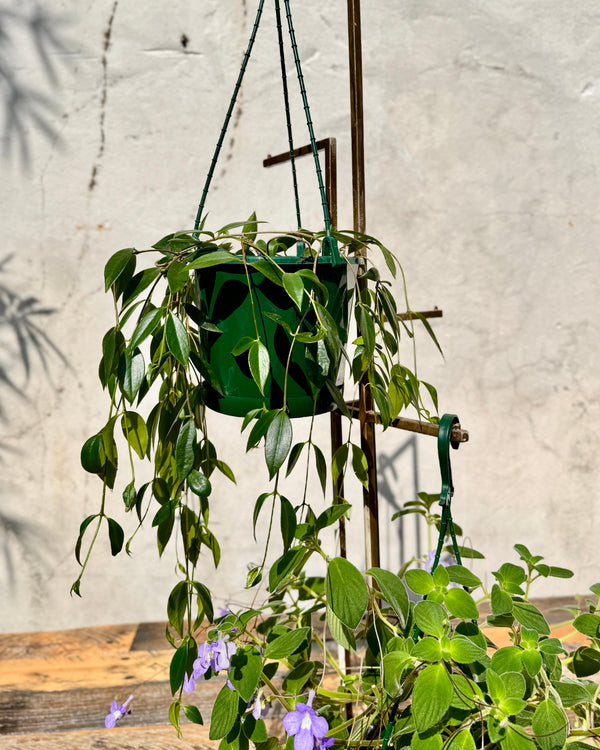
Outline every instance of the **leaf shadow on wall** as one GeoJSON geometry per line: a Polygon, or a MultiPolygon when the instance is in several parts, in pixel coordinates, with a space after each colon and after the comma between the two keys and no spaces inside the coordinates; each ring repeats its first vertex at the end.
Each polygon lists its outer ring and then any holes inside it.
{"type": "Polygon", "coordinates": [[[388,557],[382,561],[391,569],[399,568],[413,556],[419,557],[423,554],[422,546],[420,516],[419,515],[402,517],[390,523],[390,517],[397,511],[401,509],[405,502],[416,499],[418,492],[422,489],[419,485],[418,437],[414,435],[409,437],[392,453],[380,452],[377,458],[378,468],[378,495],[386,502],[380,506],[380,528],[384,530],[382,541],[382,556],[388,557]],[[406,482],[407,475],[411,478],[406,482]]]}
{"type": "Polygon", "coordinates": [[[34,457],[24,457],[6,437],[7,428],[11,427],[11,417],[15,411],[15,401],[19,413],[26,408],[30,398],[29,393],[31,384],[40,373],[50,382],[57,363],[68,369],[69,363],[44,330],[44,322],[55,313],[55,309],[44,306],[36,297],[20,295],[10,287],[7,268],[13,256],[8,255],[0,259],[0,427],[2,431],[0,438],[0,546],[4,560],[4,572],[0,574],[10,586],[15,584],[16,572],[20,559],[28,559],[34,568],[42,566],[40,551],[47,547],[45,536],[48,532],[41,524],[19,517],[18,509],[23,498],[14,497],[14,493],[2,479],[2,466],[10,463],[31,463],[34,457]]]}
{"type": "Polygon", "coordinates": [[[60,62],[69,52],[63,32],[67,22],[64,16],[52,15],[38,3],[16,7],[0,6],[0,95],[3,99],[4,119],[2,134],[2,148],[4,159],[17,158],[25,170],[29,170],[32,162],[31,143],[33,130],[37,130],[55,145],[59,145],[60,139],[56,124],[60,116],[60,109],[57,97],[60,81],[60,62]],[[28,69],[20,62],[20,58],[25,58],[32,53],[43,73],[45,84],[33,86],[27,81],[21,71],[28,69]]]}

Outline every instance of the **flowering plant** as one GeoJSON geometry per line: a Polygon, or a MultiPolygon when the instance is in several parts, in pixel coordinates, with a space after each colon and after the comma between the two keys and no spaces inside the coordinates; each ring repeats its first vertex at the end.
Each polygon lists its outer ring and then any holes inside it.
{"type": "MultiPolygon", "coordinates": [[[[329,746],[470,750],[477,746],[507,750],[556,750],[598,737],[598,688],[587,677],[600,671],[600,583],[572,626],[588,641],[569,656],[529,597],[531,584],[537,577],[570,577],[570,571],[547,565],[522,545],[515,545],[521,564],[505,563],[496,571],[490,592],[472,571],[454,562],[428,570],[410,565],[399,571],[373,567],[363,573],[349,560],[328,549],[324,533],[349,514],[351,504],[338,479],[346,473],[367,483],[367,457],[350,436],[354,415],[330,366],[345,358],[353,381],[369,391],[385,427],[406,407],[413,406],[423,419],[434,420],[421,395],[426,390],[436,411],[437,392],[400,361],[400,338],[414,336],[411,309],[399,317],[394,295],[374,267],[363,268],[362,283],[347,297],[359,332],[351,343],[327,310],[327,294],[312,263],[319,254],[324,233],[292,232],[261,239],[254,217],[216,232],[177,233],[162,239],[151,251],[121,250],[106,263],[105,282],[114,299],[116,320],[103,339],[99,378],[111,401],[108,421],[82,446],[82,466],[102,480],[101,507],[82,522],[75,552],[82,570],[71,590],[79,595],[82,576],[101,528],[106,525],[113,555],[130,549],[132,538],[150,517],[161,557],[169,544],[177,550],[179,578],[167,599],[168,639],[175,648],[169,673],[172,692],[171,721],[180,732],[181,711],[192,722],[204,721],[197,707],[185,701],[201,679],[223,680],[210,717],[210,739],[220,740],[222,750],[243,750],[252,742],[260,750],[320,750],[329,746]],[[220,457],[208,430],[211,420],[206,408],[212,369],[203,345],[203,334],[220,335],[198,304],[197,270],[224,263],[240,263],[245,271],[250,297],[254,293],[248,272],[250,252],[259,254],[257,268],[301,314],[296,328],[274,316],[289,349],[311,346],[307,376],[314,398],[325,386],[348,424],[347,437],[332,457],[330,475],[335,491],[326,503],[309,491],[306,476],[313,469],[325,498],[329,474],[323,451],[314,440],[314,412],[306,435],[299,440],[286,403],[289,355],[279,404],[267,399],[242,419],[241,428],[249,431],[247,451],[263,446],[267,488],[254,500],[254,532],[269,508],[264,556],[247,574],[246,587],[267,587],[263,603],[215,616],[211,592],[197,574],[206,554],[218,565],[221,548],[209,524],[216,474],[234,481],[234,472],[220,457]],[[109,491],[118,488],[137,526],[126,544],[124,528],[109,512],[109,491]],[[310,267],[288,272],[276,262],[276,254],[300,243],[310,267]],[[482,606],[491,606],[487,624],[505,629],[511,645],[498,646],[482,626],[482,606]],[[136,461],[151,461],[153,477],[139,481],[136,461]],[[281,719],[265,724],[267,708],[279,705],[281,719]],[[285,478],[301,471],[302,483],[283,489],[285,478]],[[157,261],[136,272],[137,260],[153,254],[157,261]],[[124,450],[129,457],[126,480],[118,458],[124,450]],[[318,574],[309,573],[308,562],[321,567],[318,574]],[[279,555],[267,566],[268,550],[279,555]],[[199,637],[206,623],[208,641],[199,637]],[[576,677],[563,676],[567,667],[576,677]]],[[[233,348],[263,396],[271,373],[270,355],[257,324],[254,336],[242,336],[233,348]]],[[[401,270],[393,254],[371,236],[335,232],[345,257],[372,245],[379,248],[392,275],[401,270]]],[[[435,496],[422,494],[400,512],[421,514],[432,530],[440,525],[435,496]]],[[[129,701],[112,704],[105,726],[112,727],[127,713],[129,701]]]]}

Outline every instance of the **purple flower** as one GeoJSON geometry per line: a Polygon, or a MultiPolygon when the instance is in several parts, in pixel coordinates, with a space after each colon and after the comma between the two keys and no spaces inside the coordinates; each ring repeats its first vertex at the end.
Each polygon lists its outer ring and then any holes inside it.
{"type": "MultiPolygon", "coordinates": [[[[231,658],[236,652],[237,648],[235,643],[229,641],[227,636],[224,638],[220,637],[211,642],[205,642],[198,647],[198,656],[193,663],[193,668],[191,676],[185,673],[183,685],[183,691],[189,693],[193,692],[196,680],[207,673],[209,669],[215,674],[222,670],[229,672],[231,667],[231,658]]],[[[236,689],[227,678],[227,685],[232,690],[236,689]]]]}
{"type": "Polygon", "coordinates": [[[106,715],[105,722],[105,728],[114,728],[117,722],[124,717],[128,713],[132,713],[127,708],[128,705],[133,698],[131,694],[124,704],[118,704],[116,700],[113,701],[110,707],[110,712],[106,715]]]}
{"type": "Polygon", "coordinates": [[[222,670],[229,670],[231,665],[230,659],[235,653],[237,649],[235,644],[226,639],[219,638],[209,643],[203,643],[198,649],[198,657],[193,664],[193,669],[192,678],[196,679],[205,674],[210,668],[215,674],[222,670]]]}
{"type": "Polygon", "coordinates": [[[187,673],[185,673],[184,678],[183,684],[182,688],[184,692],[189,693],[193,692],[195,688],[195,680],[193,676],[188,677],[187,673]]]}
{"type": "Polygon", "coordinates": [[[248,705],[248,709],[251,709],[252,715],[256,721],[267,715],[270,709],[270,705],[263,697],[263,690],[261,688],[256,695],[253,701],[248,705]]]}
{"type": "Polygon", "coordinates": [[[288,712],[283,719],[283,725],[286,732],[289,736],[294,736],[294,750],[318,750],[329,747],[334,743],[332,738],[324,738],[329,729],[326,719],[318,715],[312,707],[312,703],[315,693],[311,690],[306,704],[302,703],[296,703],[295,710],[288,712]]]}

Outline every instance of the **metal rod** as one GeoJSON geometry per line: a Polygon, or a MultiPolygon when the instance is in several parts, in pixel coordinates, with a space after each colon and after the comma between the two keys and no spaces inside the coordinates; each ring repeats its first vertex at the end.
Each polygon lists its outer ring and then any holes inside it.
{"type": "MultiPolygon", "coordinates": [[[[337,227],[337,152],[336,139],[331,137],[317,141],[316,144],[317,151],[322,150],[325,155],[325,187],[328,204],[331,223],[334,228],[337,227]]],[[[272,156],[270,154],[263,162],[263,167],[267,168],[290,160],[293,153],[289,151],[272,156]]],[[[294,158],[312,154],[312,146],[309,144],[294,149],[293,154],[294,158]]]]}
{"type": "MultiPolygon", "coordinates": [[[[403,417],[398,417],[387,426],[435,437],[438,437],[439,427],[435,424],[403,417]]],[[[469,438],[469,432],[463,428],[459,424],[453,428],[451,435],[452,442],[461,443],[468,442],[469,438]]],[[[362,418],[366,421],[372,424],[382,424],[381,416],[372,410],[365,412],[362,418]]],[[[354,416],[360,417],[360,401],[355,401],[347,404],[354,416]]]]}
{"type": "MultiPolygon", "coordinates": [[[[365,192],[363,96],[362,87],[362,60],[360,6],[360,0],[348,0],[349,66],[352,161],[353,229],[364,234],[366,227],[365,192]]],[[[363,378],[359,386],[360,405],[359,412],[361,447],[366,457],[368,468],[368,485],[363,492],[365,548],[366,567],[380,567],[380,553],[377,469],[375,426],[365,418],[366,414],[373,409],[372,397],[367,379],[363,378]]],[[[359,294],[366,285],[359,280],[359,294]]]]}

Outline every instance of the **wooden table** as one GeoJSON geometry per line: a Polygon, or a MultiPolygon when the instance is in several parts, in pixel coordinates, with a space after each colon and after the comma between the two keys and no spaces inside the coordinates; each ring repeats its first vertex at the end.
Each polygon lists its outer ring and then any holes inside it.
{"type": "MultiPolygon", "coordinates": [[[[171,696],[168,680],[168,669],[173,650],[165,641],[165,623],[108,626],[53,632],[0,635],[0,749],[5,750],[83,750],[116,748],[124,750],[204,750],[219,745],[208,739],[208,727],[191,724],[182,716],[183,740],[179,740],[167,717],[171,696]],[[110,731],[103,726],[113,698],[123,703],[133,692],[132,713],[110,731]]],[[[223,681],[214,678],[190,695],[188,702],[197,705],[208,724],[213,701],[223,681]]]]}
{"type": "MultiPolygon", "coordinates": [[[[143,750],[208,750],[219,746],[208,739],[208,727],[191,724],[182,716],[183,740],[179,740],[168,720],[168,710],[171,700],[167,671],[173,651],[165,639],[165,623],[106,626],[53,632],[0,635],[0,750],[143,750]],[[110,731],[103,726],[113,698],[123,702],[133,693],[132,712],[110,731]]],[[[563,638],[573,647],[581,636],[558,624],[568,617],[555,609],[573,603],[573,599],[544,599],[535,602],[553,625],[553,634],[563,638]]],[[[207,726],[214,700],[223,683],[223,677],[204,682],[187,699],[199,707],[207,726]]],[[[504,631],[489,629],[489,635],[497,645],[507,645],[504,631]]],[[[280,727],[282,716],[273,716],[272,721],[280,727]]]]}

